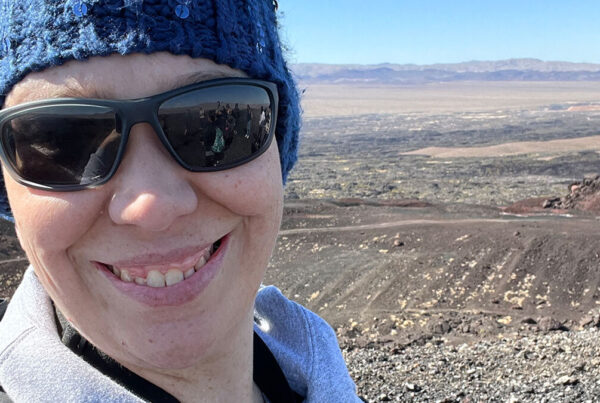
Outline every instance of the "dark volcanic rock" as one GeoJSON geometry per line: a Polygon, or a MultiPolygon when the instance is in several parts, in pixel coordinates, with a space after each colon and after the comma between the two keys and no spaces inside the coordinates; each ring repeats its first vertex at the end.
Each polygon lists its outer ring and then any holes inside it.
{"type": "Polygon", "coordinates": [[[552,331],[562,330],[563,326],[560,322],[551,317],[542,317],[537,320],[537,324],[540,330],[545,332],[552,331]]]}
{"type": "Polygon", "coordinates": [[[442,321],[434,321],[430,323],[429,330],[434,334],[435,334],[439,335],[448,333],[451,330],[451,326],[449,322],[445,320],[440,320],[442,321]]]}

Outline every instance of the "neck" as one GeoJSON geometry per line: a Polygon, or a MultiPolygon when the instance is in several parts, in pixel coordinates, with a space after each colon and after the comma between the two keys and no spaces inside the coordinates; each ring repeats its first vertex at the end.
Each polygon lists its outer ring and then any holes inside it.
{"type": "Polygon", "coordinates": [[[251,311],[244,323],[238,325],[204,355],[197,364],[189,368],[174,370],[166,370],[154,368],[127,367],[132,371],[161,388],[182,402],[252,402],[259,403],[263,402],[262,395],[253,381],[253,316],[251,311]]]}

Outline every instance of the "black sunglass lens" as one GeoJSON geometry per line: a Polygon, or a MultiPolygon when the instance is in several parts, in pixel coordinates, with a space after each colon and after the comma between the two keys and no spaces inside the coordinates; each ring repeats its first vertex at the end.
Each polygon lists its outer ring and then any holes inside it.
{"type": "Polygon", "coordinates": [[[2,138],[4,149],[15,171],[25,180],[47,186],[87,185],[97,183],[108,175],[117,157],[121,135],[117,130],[115,113],[110,108],[87,105],[63,105],[42,107],[24,112],[6,121],[2,127],[2,138]]]}
{"type": "Polygon", "coordinates": [[[264,88],[251,85],[230,84],[194,90],[167,100],[161,105],[158,112],[159,122],[172,147],[181,159],[192,168],[201,169],[212,167],[237,165],[252,158],[265,149],[268,144],[272,121],[272,109],[269,94],[264,88]]]}

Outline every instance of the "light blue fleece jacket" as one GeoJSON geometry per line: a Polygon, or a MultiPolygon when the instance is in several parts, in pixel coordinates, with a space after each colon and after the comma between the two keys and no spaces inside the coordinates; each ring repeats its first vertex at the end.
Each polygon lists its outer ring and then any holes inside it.
{"type": "MultiPolygon", "coordinates": [[[[26,272],[22,282],[15,293],[0,325],[0,383],[11,399],[16,402],[142,402],[142,400],[88,364],[61,343],[54,317],[54,309],[49,298],[30,267],[26,272]]],[[[257,321],[255,329],[275,356],[291,387],[306,398],[305,402],[361,402],[355,392],[355,386],[348,373],[334,333],[327,323],[318,316],[284,297],[276,287],[269,286],[259,289],[255,303],[257,321]]]]}

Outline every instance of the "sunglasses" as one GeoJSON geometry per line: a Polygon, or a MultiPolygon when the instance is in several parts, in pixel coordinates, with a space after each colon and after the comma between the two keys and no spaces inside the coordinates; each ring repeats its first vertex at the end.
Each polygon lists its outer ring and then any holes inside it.
{"type": "Polygon", "coordinates": [[[278,93],[275,83],[243,78],[226,78],[197,83],[149,97],[130,100],[114,100],[71,98],[43,100],[23,104],[0,111],[0,158],[12,177],[21,184],[38,189],[58,191],[75,191],[103,185],[113,176],[122,160],[132,125],[144,122],[150,124],[166,149],[183,168],[193,172],[213,172],[233,168],[255,159],[267,150],[273,138],[278,108],[278,93]]]}

